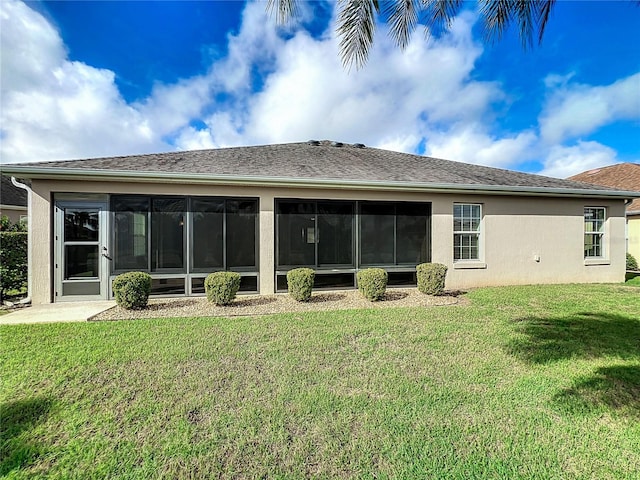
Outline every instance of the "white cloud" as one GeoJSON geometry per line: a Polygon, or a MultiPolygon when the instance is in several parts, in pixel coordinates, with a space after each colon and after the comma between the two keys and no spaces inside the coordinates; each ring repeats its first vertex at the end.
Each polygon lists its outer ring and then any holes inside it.
{"type": "Polygon", "coordinates": [[[20,2],[2,0],[0,4],[2,75],[2,109],[0,115],[2,127],[2,144],[0,148],[3,163],[117,154],[126,154],[165,148],[158,133],[154,131],[141,113],[123,100],[114,82],[114,73],[108,70],[94,68],[83,63],[69,61],[59,34],[43,17],[20,2]]]}
{"type": "Polygon", "coordinates": [[[183,127],[199,115],[205,105],[209,104],[212,93],[212,87],[211,82],[208,78],[201,76],[196,76],[189,79],[183,80],[171,85],[155,84],[150,97],[131,106],[145,118],[151,129],[159,135],[165,135],[183,127]]]}
{"type": "MultiPolygon", "coordinates": [[[[339,60],[336,39],[330,32],[318,40],[300,30],[286,42],[263,34],[265,28],[262,5],[248,5],[243,26],[237,36],[230,39],[231,46],[242,45],[242,48],[232,48],[223,65],[214,65],[213,70],[218,74],[230,65],[245,65],[245,57],[258,58],[255,52],[261,52],[261,58],[272,58],[271,73],[265,76],[262,90],[250,96],[238,94],[227,106],[220,106],[205,121],[212,143],[217,146],[244,144],[274,143],[305,140],[311,138],[339,140],[414,152],[422,141],[427,127],[435,122],[473,122],[485,115],[493,102],[500,101],[504,96],[497,83],[473,81],[470,74],[483,49],[472,40],[471,29],[475,19],[470,13],[463,14],[455,23],[450,35],[428,43],[417,35],[405,52],[399,51],[386,36],[384,31],[379,32],[368,65],[361,71],[345,71],[339,60]]],[[[194,133],[188,129],[178,139],[179,145],[189,145],[194,133]]],[[[239,81],[232,84],[238,90],[239,81]]]]}
{"type": "MultiPolygon", "coordinates": [[[[471,29],[476,18],[467,11],[456,20],[450,34],[427,43],[417,34],[404,53],[397,50],[381,28],[366,69],[347,72],[340,63],[332,24],[324,35],[315,39],[303,30],[288,31],[285,40],[278,27],[266,19],[263,3],[249,3],[245,8],[239,33],[228,37],[228,55],[214,62],[206,75],[184,79],[172,85],[156,84],[149,97],[128,105],[116,87],[113,72],[69,60],[59,33],[39,14],[17,1],[2,2],[2,41],[3,75],[2,136],[2,161],[29,161],[157,151],[175,148],[186,149],[306,140],[310,138],[331,139],[414,152],[436,124],[476,125],[490,110],[492,104],[505,98],[497,83],[475,81],[470,76],[483,48],[472,39],[471,29]],[[254,93],[252,83],[258,73],[264,81],[260,89],[254,93]],[[220,92],[226,93],[224,104],[214,104],[214,98],[220,92]],[[194,128],[191,121],[200,117],[206,128],[194,128]]],[[[530,134],[500,140],[484,136],[481,150],[465,160],[504,165],[516,160],[515,152],[530,134]]],[[[452,148],[445,149],[444,134],[440,134],[440,150],[450,157],[460,159],[452,148]]]]}
{"type": "Polygon", "coordinates": [[[454,128],[443,133],[434,133],[429,136],[427,154],[434,157],[452,159],[463,162],[506,168],[535,157],[538,152],[537,147],[538,138],[534,132],[529,130],[510,136],[498,138],[487,133],[481,125],[466,125],[461,127],[454,128]]]}
{"type": "Polygon", "coordinates": [[[59,66],[60,60],[66,56],[65,48],[57,32],[41,15],[35,14],[22,3],[10,1],[2,1],[0,5],[0,24],[1,54],[0,87],[3,94],[15,90],[25,90],[39,87],[50,72],[59,66]]]}
{"type": "Polygon", "coordinates": [[[553,89],[539,118],[541,137],[548,144],[556,144],[568,139],[590,134],[601,127],[619,120],[635,120],[640,119],[640,72],[605,86],[594,86],[568,83],[571,77],[560,77],[556,75],[547,77],[545,85],[553,89]]]}
{"type": "Polygon", "coordinates": [[[579,141],[574,146],[555,146],[551,148],[549,153],[544,162],[544,168],[540,174],[553,177],[564,178],[595,168],[613,164],[618,162],[616,151],[595,141],[579,141]]]}

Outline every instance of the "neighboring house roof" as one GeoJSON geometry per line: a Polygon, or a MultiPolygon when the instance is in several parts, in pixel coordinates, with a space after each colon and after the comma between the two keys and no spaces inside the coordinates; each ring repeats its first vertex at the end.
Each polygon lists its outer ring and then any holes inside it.
{"type": "MultiPolygon", "coordinates": [[[[640,164],[627,162],[594,169],[569,177],[569,180],[577,181],[624,190],[635,191],[639,192],[640,197],[640,164]]],[[[640,198],[634,200],[631,204],[627,206],[627,214],[635,215],[640,213],[640,198]]]]}
{"type": "Polygon", "coordinates": [[[59,178],[94,179],[118,181],[137,181],[254,185],[269,185],[309,187],[422,190],[437,191],[490,192],[507,194],[520,193],[547,195],[574,195],[624,197],[625,192],[559,179],[373,148],[327,141],[309,142],[190,151],[116,157],[6,165],[2,169],[29,178],[59,178]]]}
{"type": "Polygon", "coordinates": [[[27,208],[27,193],[24,189],[16,187],[8,176],[0,175],[1,182],[0,185],[0,205],[27,208]]]}

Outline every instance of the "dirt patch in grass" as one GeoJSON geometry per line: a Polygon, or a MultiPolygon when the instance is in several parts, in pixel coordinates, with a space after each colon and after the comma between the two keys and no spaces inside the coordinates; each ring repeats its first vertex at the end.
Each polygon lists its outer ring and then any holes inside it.
{"type": "Polygon", "coordinates": [[[448,305],[467,304],[467,298],[459,296],[460,292],[453,292],[449,295],[437,296],[424,295],[415,289],[388,289],[381,301],[371,302],[366,299],[357,290],[334,292],[315,292],[308,302],[296,302],[288,294],[264,295],[239,295],[234,302],[227,306],[217,306],[207,301],[205,297],[152,299],[144,310],[127,310],[117,306],[95,316],[91,321],[169,317],[250,316],[297,312],[374,308],[411,307],[422,306],[427,307],[448,305]]]}

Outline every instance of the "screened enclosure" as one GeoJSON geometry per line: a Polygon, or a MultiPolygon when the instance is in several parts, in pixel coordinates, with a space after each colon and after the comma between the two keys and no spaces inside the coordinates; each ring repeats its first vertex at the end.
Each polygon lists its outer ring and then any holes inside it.
{"type": "Polygon", "coordinates": [[[185,295],[204,293],[204,279],[208,273],[223,270],[237,271],[242,274],[241,291],[258,291],[257,239],[258,229],[258,200],[254,198],[198,197],[126,195],[111,195],[111,201],[113,258],[112,263],[112,275],[130,271],[144,271],[152,274],[152,294],[185,295]]]}
{"type": "Polygon", "coordinates": [[[278,199],[276,203],[276,281],[278,290],[286,290],[286,271],[298,267],[308,267],[316,270],[315,287],[320,288],[355,287],[355,274],[360,268],[381,267],[389,271],[389,285],[415,285],[415,265],[430,261],[431,251],[430,227],[431,223],[431,204],[424,202],[387,202],[278,199]]]}

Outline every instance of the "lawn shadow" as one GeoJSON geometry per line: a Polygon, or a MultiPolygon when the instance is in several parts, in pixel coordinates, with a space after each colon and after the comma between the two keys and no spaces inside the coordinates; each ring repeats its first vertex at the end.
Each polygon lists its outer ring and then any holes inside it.
{"type": "Polygon", "coordinates": [[[324,293],[314,293],[307,302],[312,303],[336,302],[342,300],[346,298],[346,294],[342,293],[332,292],[328,292],[324,293]]]}
{"type": "Polygon", "coordinates": [[[42,446],[25,439],[29,431],[46,420],[52,409],[52,400],[42,397],[3,403],[0,406],[0,476],[4,476],[14,470],[24,468],[44,452],[42,446]]]}
{"type": "Polygon", "coordinates": [[[388,302],[393,301],[398,301],[408,297],[409,293],[404,291],[386,291],[383,296],[382,301],[388,302]]]}
{"type": "Polygon", "coordinates": [[[463,290],[445,290],[442,294],[442,296],[448,296],[457,298],[458,297],[464,295],[469,292],[463,290]]]}
{"type": "Polygon", "coordinates": [[[188,299],[169,299],[165,301],[150,303],[143,310],[156,311],[161,311],[168,308],[181,308],[188,307],[196,303],[197,299],[192,298],[188,299]]]}
{"type": "Polygon", "coordinates": [[[575,382],[573,386],[563,390],[554,396],[554,400],[562,411],[569,414],[586,415],[599,412],[603,408],[613,410],[619,415],[629,417],[640,422],[640,365],[617,365],[597,369],[593,375],[575,382]]]}
{"type": "Polygon", "coordinates": [[[525,361],[533,363],[547,363],[570,358],[593,358],[613,356],[623,359],[640,359],[640,321],[634,317],[616,314],[581,312],[572,315],[561,317],[528,317],[515,319],[515,332],[522,334],[524,338],[513,339],[507,346],[507,352],[525,361]]]}
{"type": "Polygon", "coordinates": [[[276,298],[272,296],[253,297],[247,298],[242,298],[242,296],[239,296],[234,299],[234,301],[225,307],[235,308],[248,307],[253,307],[261,305],[264,305],[276,302],[276,298]]]}

